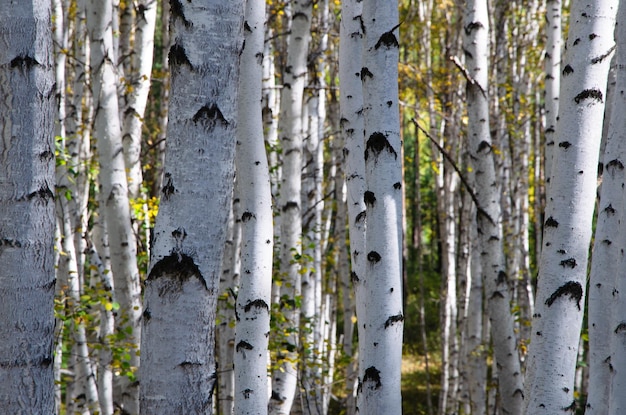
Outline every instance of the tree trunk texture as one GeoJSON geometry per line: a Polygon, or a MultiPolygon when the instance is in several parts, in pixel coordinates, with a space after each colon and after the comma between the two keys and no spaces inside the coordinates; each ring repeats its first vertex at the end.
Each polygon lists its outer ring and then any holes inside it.
{"type": "Polygon", "coordinates": [[[297,360],[299,341],[300,310],[295,306],[301,299],[301,278],[300,269],[302,249],[302,208],[301,191],[303,136],[303,96],[307,73],[307,60],[313,4],[311,0],[294,0],[292,4],[291,29],[288,37],[287,56],[280,107],[279,132],[283,157],[281,184],[279,201],[280,217],[280,271],[282,282],[280,289],[280,306],[285,320],[279,327],[282,346],[278,356],[279,369],[274,371],[272,378],[272,392],[269,404],[270,413],[274,415],[288,415],[293,404],[298,382],[297,360]]]}
{"type": "Polygon", "coordinates": [[[398,105],[397,63],[399,56],[398,31],[398,6],[396,2],[372,0],[363,5],[362,19],[364,32],[363,59],[360,74],[363,85],[363,112],[364,120],[366,189],[364,199],[366,205],[367,225],[365,249],[366,263],[357,302],[370,309],[362,319],[359,315],[359,324],[364,326],[359,343],[359,390],[357,406],[360,414],[401,413],[402,407],[400,380],[402,353],[403,319],[402,244],[402,172],[400,131],[398,105]]]}
{"type": "Polygon", "coordinates": [[[216,303],[225,239],[225,231],[233,188],[237,111],[238,65],[243,42],[244,1],[225,2],[214,0],[179,3],[171,11],[171,25],[173,44],[169,52],[172,77],[165,171],[159,212],[156,221],[150,270],[145,285],[142,346],[141,391],[141,414],[187,413],[211,415],[213,392],[217,377],[214,352],[216,303]]]}
{"type": "Polygon", "coordinates": [[[0,293],[2,300],[0,304],[0,378],[0,400],[3,412],[14,414],[49,414],[54,412],[53,344],[54,328],[53,302],[55,290],[54,260],[55,190],[54,127],[55,81],[51,26],[51,1],[17,2],[5,2],[0,5],[0,32],[4,41],[0,51],[0,135],[0,293]]]}
{"type": "Polygon", "coordinates": [[[481,252],[481,265],[495,356],[497,364],[498,388],[501,397],[500,406],[503,412],[511,414],[521,414],[523,402],[522,376],[512,313],[510,309],[511,298],[503,248],[502,217],[499,186],[496,176],[495,156],[489,126],[488,81],[488,48],[489,24],[487,2],[483,0],[471,1],[466,1],[466,9],[463,21],[464,31],[464,45],[467,70],[468,135],[476,197],[478,201],[477,212],[477,226],[481,252]]]}
{"type": "Polygon", "coordinates": [[[531,344],[527,369],[526,400],[526,414],[551,414],[575,408],[574,380],[584,305],[589,245],[592,233],[592,223],[596,192],[598,156],[601,137],[608,70],[614,46],[613,34],[617,9],[617,1],[602,0],[598,1],[573,1],[570,9],[572,18],[570,24],[567,45],[567,53],[563,64],[559,103],[559,120],[554,138],[554,155],[547,195],[542,254],[540,259],[535,312],[533,318],[531,344]]]}

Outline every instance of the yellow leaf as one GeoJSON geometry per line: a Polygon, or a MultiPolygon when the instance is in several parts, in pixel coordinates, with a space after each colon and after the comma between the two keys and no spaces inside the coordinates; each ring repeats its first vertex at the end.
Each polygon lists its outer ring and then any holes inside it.
{"type": "Polygon", "coordinates": [[[104,305],[106,311],[110,311],[114,308],[113,307],[112,303],[108,302],[104,305]]]}

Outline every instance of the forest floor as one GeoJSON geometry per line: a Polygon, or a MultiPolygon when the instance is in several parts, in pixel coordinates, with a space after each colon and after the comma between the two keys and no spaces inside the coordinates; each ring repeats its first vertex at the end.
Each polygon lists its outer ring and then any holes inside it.
{"type": "Polygon", "coordinates": [[[427,386],[430,382],[430,391],[432,407],[432,413],[436,413],[438,396],[440,387],[439,376],[440,378],[439,365],[435,362],[429,359],[429,371],[427,374],[424,356],[416,354],[409,354],[405,353],[403,357],[402,374],[403,415],[421,415],[428,414],[428,390],[427,386]]]}

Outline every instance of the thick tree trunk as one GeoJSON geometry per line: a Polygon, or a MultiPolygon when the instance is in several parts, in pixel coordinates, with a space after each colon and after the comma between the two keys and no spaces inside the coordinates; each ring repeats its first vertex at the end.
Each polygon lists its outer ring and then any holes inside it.
{"type": "Polygon", "coordinates": [[[54,318],[53,303],[55,290],[54,261],[54,231],[55,147],[53,135],[54,129],[55,81],[51,26],[51,1],[37,1],[3,2],[0,6],[0,31],[3,41],[0,51],[0,176],[0,298],[0,400],[3,412],[9,414],[50,414],[54,412],[53,355],[54,318]]]}
{"type": "Polygon", "coordinates": [[[364,3],[362,19],[365,38],[362,68],[360,74],[363,85],[363,110],[364,120],[366,188],[364,199],[366,205],[367,223],[365,254],[367,260],[357,302],[361,303],[360,310],[366,307],[373,311],[359,317],[359,326],[364,326],[359,341],[359,380],[358,409],[361,414],[401,413],[402,407],[400,384],[403,327],[402,236],[402,196],[401,147],[398,102],[397,66],[399,46],[397,34],[398,20],[398,2],[383,0],[372,0],[364,3]]]}
{"type": "Polygon", "coordinates": [[[552,173],[548,190],[542,254],[540,259],[536,302],[527,372],[526,397],[528,414],[553,414],[574,407],[574,379],[584,305],[589,245],[592,233],[592,223],[596,192],[598,156],[601,137],[607,78],[610,60],[614,47],[613,34],[618,1],[611,0],[572,1],[571,18],[567,45],[568,51],[563,67],[559,103],[559,122],[556,130],[552,173]]]}
{"type": "Polygon", "coordinates": [[[212,414],[212,397],[217,378],[214,351],[214,333],[217,296],[225,238],[225,230],[233,188],[234,160],[237,105],[238,63],[243,41],[244,1],[205,0],[197,2],[176,3],[178,7],[172,9],[171,31],[174,43],[169,52],[172,80],[165,173],[158,216],[156,221],[150,270],[145,287],[143,321],[141,384],[141,414],[183,413],[212,414]]]}

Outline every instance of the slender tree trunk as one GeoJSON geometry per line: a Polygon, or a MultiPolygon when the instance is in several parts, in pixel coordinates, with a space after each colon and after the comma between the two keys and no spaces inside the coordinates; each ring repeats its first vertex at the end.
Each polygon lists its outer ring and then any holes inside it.
{"type": "Polygon", "coordinates": [[[562,38],[562,19],[561,14],[562,4],[561,0],[548,0],[546,6],[546,31],[547,37],[545,59],[544,63],[545,68],[545,162],[544,160],[546,182],[551,176],[551,168],[554,149],[554,140],[557,124],[559,104],[559,99],[562,38]]]}
{"type": "Polygon", "coordinates": [[[284,280],[281,286],[280,294],[281,308],[286,322],[280,326],[278,335],[283,337],[284,346],[279,356],[280,370],[275,370],[272,376],[272,395],[269,403],[270,413],[277,415],[288,414],[292,407],[297,385],[297,359],[299,316],[300,311],[295,305],[301,298],[301,281],[300,268],[302,221],[301,180],[302,170],[303,133],[302,120],[303,95],[307,72],[307,57],[312,15],[312,0],[292,0],[293,13],[290,33],[288,37],[287,63],[284,76],[279,123],[283,157],[281,185],[279,202],[281,227],[280,234],[280,269],[284,280]]]}
{"type": "Polygon", "coordinates": [[[0,31],[4,43],[0,50],[0,146],[0,302],[0,387],[1,410],[8,414],[49,414],[54,412],[53,345],[54,327],[53,302],[55,290],[54,249],[55,206],[54,117],[55,94],[50,1],[3,2],[0,6],[0,31]]]}
{"type": "Polygon", "coordinates": [[[464,45],[467,69],[468,137],[477,199],[477,223],[481,251],[480,256],[495,356],[497,362],[501,411],[511,414],[521,414],[523,402],[522,377],[512,314],[510,308],[510,295],[503,248],[502,215],[500,208],[500,194],[496,177],[494,154],[489,126],[488,81],[488,54],[489,24],[487,4],[485,0],[468,0],[464,17],[464,45]]]}
{"type": "MultiPolygon", "coordinates": [[[[365,165],[362,155],[364,151],[364,127],[362,114],[363,106],[363,98],[362,85],[359,76],[361,69],[363,37],[362,24],[362,3],[356,0],[346,0],[341,3],[341,17],[339,55],[339,78],[341,82],[340,95],[340,127],[344,142],[343,155],[345,159],[345,175],[351,273],[350,279],[354,288],[356,299],[363,296],[357,292],[363,289],[362,280],[365,276],[365,203],[363,198],[365,190],[365,165]]],[[[355,362],[350,362],[347,378],[347,415],[354,415],[356,410],[356,383],[358,372],[355,362]]],[[[356,315],[365,322],[366,305],[361,301],[356,303],[356,315]]],[[[357,324],[359,336],[363,336],[362,325],[357,324]]],[[[344,303],[350,295],[344,292],[344,303]]],[[[352,345],[352,338],[344,340],[352,345]]]]}
{"type": "Polygon", "coordinates": [[[266,414],[268,406],[268,388],[267,359],[270,316],[273,246],[272,199],[268,163],[265,151],[261,102],[262,66],[264,43],[265,2],[257,0],[248,0],[245,15],[245,45],[241,58],[239,89],[239,122],[237,132],[237,168],[239,192],[241,199],[242,247],[241,281],[236,304],[237,318],[234,361],[236,373],[235,384],[235,414],[266,414]]]}
{"type": "Polygon", "coordinates": [[[361,414],[402,413],[400,382],[402,354],[403,315],[402,248],[402,194],[401,149],[398,101],[397,67],[399,46],[397,37],[398,17],[398,3],[385,0],[370,0],[363,5],[364,55],[360,74],[363,85],[363,110],[364,120],[366,188],[364,199],[366,205],[367,225],[365,250],[367,262],[357,302],[371,309],[358,324],[364,326],[359,341],[359,354],[360,358],[358,408],[361,414]]]}
{"type": "MultiPolygon", "coordinates": [[[[623,413],[626,409],[626,399],[623,392],[626,382],[626,362],[624,320],[626,305],[621,297],[626,290],[626,279],[623,272],[625,262],[623,253],[619,250],[626,241],[624,226],[626,199],[626,191],[622,185],[625,179],[624,163],[626,162],[626,117],[622,116],[626,108],[626,26],[618,23],[616,32],[617,52],[614,65],[616,80],[613,97],[607,144],[603,160],[604,169],[592,266],[592,272],[590,276],[589,309],[589,347],[590,361],[589,386],[586,410],[585,414],[605,414],[615,415],[623,413]],[[602,236],[598,235],[602,223],[607,232],[602,236]],[[602,336],[602,338],[592,338],[592,336],[602,336]],[[608,347],[604,339],[608,337],[608,347]]],[[[624,22],[626,18],[626,3],[620,2],[617,18],[617,22],[624,22]]]]}
{"type": "MultiPolygon", "coordinates": [[[[121,306],[116,325],[118,330],[128,335],[128,342],[138,346],[141,338],[141,291],[138,268],[136,262],[136,245],[134,232],[131,226],[130,212],[125,167],[122,151],[122,142],[117,93],[117,83],[115,58],[113,54],[112,7],[110,0],[90,0],[87,4],[87,23],[91,47],[90,58],[93,80],[92,85],[95,113],[95,129],[98,139],[98,149],[100,169],[100,208],[104,216],[111,255],[111,267],[115,283],[116,297],[121,306]]],[[[124,375],[117,379],[117,403],[128,412],[134,414],[138,414],[138,384],[124,375]]],[[[139,355],[134,349],[130,354],[130,366],[136,370],[139,366],[139,355]]]]}
{"type": "Polygon", "coordinates": [[[136,6],[136,22],[134,42],[132,55],[127,58],[131,64],[131,71],[125,74],[126,81],[131,85],[126,89],[131,91],[127,98],[128,101],[124,112],[123,129],[122,134],[126,172],[127,170],[129,198],[139,198],[142,182],[141,157],[142,127],[150,86],[153,60],[154,38],[157,13],[157,0],[139,0],[136,6]]]}
{"type": "Polygon", "coordinates": [[[536,308],[533,320],[531,342],[527,372],[526,397],[528,414],[552,414],[574,408],[574,378],[584,305],[589,243],[591,239],[597,180],[598,153],[601,138],[607,78],[610,60],[614,48],[613,33],[618,2],[609,0],[593,1],[573,1],[571,8],[571,19],[567,44],[568,52],[563,66],[559,106],[559,122],[556,130],[552,173],[547,191],[546,219],[544,223],[543,248],[539,268],[536,308]]]}

